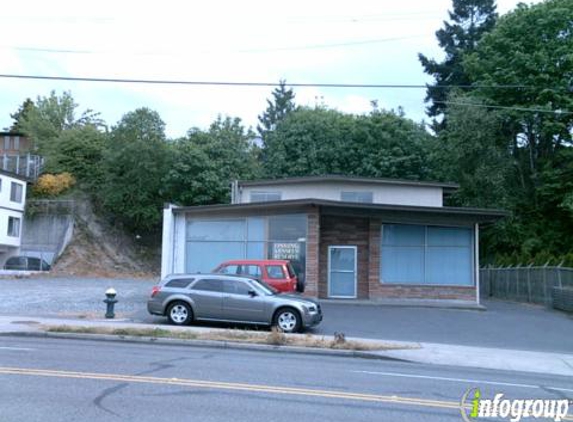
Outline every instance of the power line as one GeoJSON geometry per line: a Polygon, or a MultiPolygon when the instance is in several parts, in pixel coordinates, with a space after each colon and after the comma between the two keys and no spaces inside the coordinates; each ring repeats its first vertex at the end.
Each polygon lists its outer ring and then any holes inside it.
{"type": "MultiPolygon", "coordinates": [[[[0,78],[42,80],[63,81],[88,82],[128,83],[141,84],[182,85],[213,86],[263,87],[277,87],[281,84],[277,82],[251,82],[229,81],[197,81],[175,80],[159,80],[116,78],[71,77],[61,76],[27,75],[5,74],[0,74],[0,78]]],[[[424,84],[361,84],[339,83],[289,83],[285,84],[289,87],[306,87],[329,88],[367,88],[410,89],[425,89],[428,87],[424,84]]],[[[522,85],[495,85],[491,86],[477,85],[436,85],[431,88],[447,89],[456,88],[474,89],[483,88],[510,89],[527,88],[529,87],[522,85]]]]}
{"type": "Polygon", "coordinates": [[[474,103],[460,102],[438,101],[434,101],[435,103],[449,105],[462,106],[483,108],[498,109],[502,109],[516,111],[547,113],[558,115],[566,115],[573,114],[572,111],[557,109],[558,110],[553,110],[538,108],[517,107],[511,106],[502,106],[482,104],[474,103]]]}
{"type": "MultiPolygon", "coordinates": [[[[298,46],[247,48],[248,49],[228,50],[226,52],[237,53],[254,53],[271,52],[294,51],[329,49],[377,44],[425,37],[424,33],[423,34],[415,35],[385,38],[351,41],[344,41],[336,43],[316,44],[312,45],[298,46]]],[[[83,50],[60,48],[29,47],[25,46],[10,46],[2,45],[0,48],[18,51],[37,53],[49,53],[80,54],[84,55],[91,54],[121,54],[125,55],[125,52],[119,52],[100,50],[83,50]]],[[[144,56],[180,56],[180,53],[160,53],[151,51],[147,52],[129,52],[129,55],[144,56]]],[[[199,51],[199,53],[207,53],[210,51],[199,51]]]]}

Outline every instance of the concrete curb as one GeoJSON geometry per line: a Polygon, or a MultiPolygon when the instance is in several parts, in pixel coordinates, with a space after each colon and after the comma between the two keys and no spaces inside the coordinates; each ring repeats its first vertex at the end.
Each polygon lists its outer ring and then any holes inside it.
{"type": "Polygon", "coordinates": [[[326,356],[347,357],[377,360],[383,360],[413,363],[413,361],[385,355],[383,349],[377,352],[373,351],[364,351],[291,346],[262,344],[239,342],[220,340],[200,340],[137,336],[104,334],[62,333],[56,333],[41,331],[18,331],[14,332],[6,332],[0,333],[0,337],[8,336],[65,339],[92,341],[121,342],[143,344],[151,344],[175,346],[208,348],[270,352],[288,353],[305,355],[326,356]]]}
{"type": "Polygon", "coordinates": [[[404,300],[400,299],[394,300],[358,300],[354,299],[350,300],[338,299],[320,299],[320,304],[330,304],[354,306],[387,307],[414,308],[426,308],[450,310],[483,311],[487,311],[487,307],[484,305],[471,302],[467,302],[440,300],[404,300]]]}

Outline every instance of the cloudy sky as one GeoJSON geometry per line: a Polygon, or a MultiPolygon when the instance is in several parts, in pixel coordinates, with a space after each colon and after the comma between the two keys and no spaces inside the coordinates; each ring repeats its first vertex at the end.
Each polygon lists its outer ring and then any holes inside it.
{"type": "MultiPolygon", "coordinates": [[[[163,80],[209,81],[276,82],[281,79],[296,83],[391,84],[422,84],[431,80],[423,72],[417,58],[419,51],[430,57],[443,57],[433,33],[441,27],[452,0],[410,0],[298,1],[283,2],[246,0],[239,2],[216,0],[196,2],[164,0],[160,2],[129,2],[101,0],[97,2],[24,0],[3,3],[0,18],[0,74],[163,80]]],[[[167,125],[168,137],[183,136],[190,127],[206,127],[220,114],[241,117],[246,125],[256,126],[258,116],[264,109],[272,87],[254,87],[157,85],[25,80],[0,78],[0,129],[11,124],[9,114],[15,111],[25,98],[70,90],[82,110],[88,108],[99,111],[108,124],[114,124],[125,113],[145,105],[158,111],[167,125]]],[[[369,111],[371,99],[384,108],[403,107],[408,116],[418,121],[424,118],[424,89],[367,89],[313,88],[295,88],[297,103],[306,105],[323,104],[346,112],[359,113],[369,111]]],[[[518,0],[498,0],[498,12],[505,13],[516,6],[518,0]]]]}

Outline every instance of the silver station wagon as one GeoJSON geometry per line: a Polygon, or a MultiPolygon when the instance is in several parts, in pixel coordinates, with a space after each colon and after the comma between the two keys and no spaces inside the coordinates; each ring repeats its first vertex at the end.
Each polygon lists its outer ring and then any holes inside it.
{"type": "Polygon", "coordinates": [[[147,305],[149,313],[154,315],[167,316],[170,322],[176,325],[186,325],[195,321],[213,321],[232,322],[274,326],[286,333],[298,332],[321,323],[322,315],[320,306],[316,300],[295,295],[282,294],[272,287],[261,281],[247,277],[216,274],[177,274],[168,276],[158,285],[154,287],[147,305]]]}

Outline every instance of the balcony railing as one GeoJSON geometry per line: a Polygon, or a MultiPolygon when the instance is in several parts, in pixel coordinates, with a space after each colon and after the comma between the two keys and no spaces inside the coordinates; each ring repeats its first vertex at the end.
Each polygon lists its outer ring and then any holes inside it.
{"type": "Polygon", "coordinates": [[[40,175],[41,175],[44,163],[44,158],[38,155],[34,155],[27,153],[29,154],[4,154],[0,155],[0,161],[1,169],[35,181],[40,175]]]}

